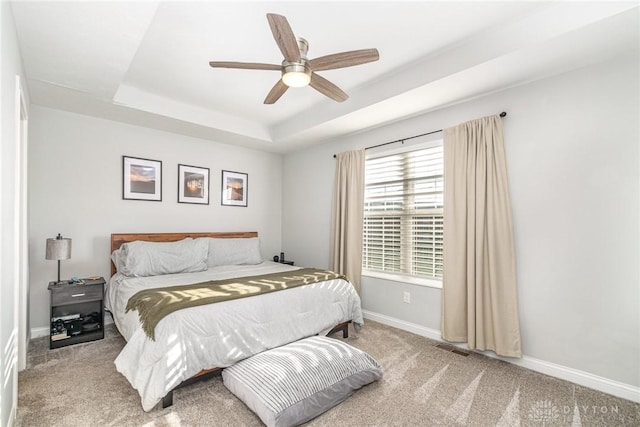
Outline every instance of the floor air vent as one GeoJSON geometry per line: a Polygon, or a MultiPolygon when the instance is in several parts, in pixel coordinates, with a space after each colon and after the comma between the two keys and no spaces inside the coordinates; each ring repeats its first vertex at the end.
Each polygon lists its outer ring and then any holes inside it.
{"type": "Polygon", "coordinates": [[[438,348],[447,351],[466,357],[470,354],[467,352],[456,347],[451,345],[439,343],[434,346],[438,348]]]}

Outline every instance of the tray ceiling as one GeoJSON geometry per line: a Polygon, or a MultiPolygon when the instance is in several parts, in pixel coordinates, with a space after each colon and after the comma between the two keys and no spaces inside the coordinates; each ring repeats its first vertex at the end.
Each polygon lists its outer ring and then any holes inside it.
{"type": "Polygon", "coordinates": [[[515,86],[638,50],[638,2],[629,2],[343,2],[30,2],[14,1],[12,7],[32,103],[117,120],[226,143],[243,145],[268,151],[285,152],[428,111],[508,87],[515,86]],[[214,69],[207,64],[210,60],[279,63],[283,58],[273,39],[265,16],[269,13],[285,14],[295,34],[309,40],[309,58],[348,50],[378,48],[381,60],[373,63],[320,73],[351,95],[344,103],[333,102],[311,88],[291,88],[275,105],[263,105],[263,99],[280,76],[278,71],[214,69]]]}

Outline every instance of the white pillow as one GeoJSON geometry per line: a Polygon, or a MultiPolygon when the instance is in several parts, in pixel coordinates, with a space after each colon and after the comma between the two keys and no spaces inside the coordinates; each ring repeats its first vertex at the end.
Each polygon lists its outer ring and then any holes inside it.
{"type": "Polygon", "coordinates": [[[111,255],[111,259],[116,268],[117,273],[118,272],[122,272],[121,271],[123,267],[123,263],[121,249],[117,249],[113,251],[111,255]]]}
{"type": "Polygon", "coordinates": [[[208,245],[198,239],[187,238],[180,241],[172,242],[157,242],[135,241],[123,244],[117,253],[112,256],[119,272],[127,276],[142,277],[166,274],[195,272],[207,270],[207,261],[208,245]]]}
{"type": "Polygon", "coordinates": [[[232,393],[246,404],[268,427],[291,426],[305,423],[343,401],[358,389],[382,377],[382,370],[376,361],[368,354],[341,341],[321,336],[314,336],[252,356],[222,370],[223,383],[232,393]]]}
{"type": "Polygon", "coordinates": [[[206,264],[209,268],[218,266],[229,265],[253,265],[262,263],[263,259],[260,253],[259,238],[200,238],[208,243],[208,255],[206,264]]]}

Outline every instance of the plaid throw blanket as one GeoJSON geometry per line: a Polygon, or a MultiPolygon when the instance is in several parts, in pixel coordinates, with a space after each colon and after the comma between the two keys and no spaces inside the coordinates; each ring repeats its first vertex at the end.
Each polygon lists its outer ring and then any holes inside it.
{"type": "Polygon", "coordinates": [[[205,282],[194,284],[142,290],[138,292],[130,298],[127,304],[126,311],[137,310],[144,331],[151,339],[155,340],[154,330],[156,326],[165,316],[181,309],[259,295],[329,280],[341,278],[347,280],[345,276],[329,271],[310,268],[304,268],[299,270],[205,282]]]}

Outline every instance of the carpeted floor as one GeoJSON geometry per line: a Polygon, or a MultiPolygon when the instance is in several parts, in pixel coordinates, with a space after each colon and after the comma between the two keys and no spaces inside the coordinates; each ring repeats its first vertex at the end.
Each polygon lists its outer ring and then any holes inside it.
{"type": "MultiPolygon", "coordinates": [[[[443,425],[496,426],[640,426],[640,405],[474,353],[467,356],[436,347],[437,342],[368,320],[358,337],[351,336],[346,342],[371,354],[384,368],[384,379],[358,391],[343,403],[310,422],[308,426],[439,426],[443,425]]],[[[260,420],[224,387],[220,377],[198,383],[174,392],[174,406],[163,410],[158,406],[148,413],[142,411],[138,394],[116,370],[113,361],[125,342],[111,325],[107,328],[105,340],[48,351],[48,338],[34,339],[30,345],[28,368],[19,374],[19,388],[17,426],[148,426],[260,426],[260,420]]]]}

